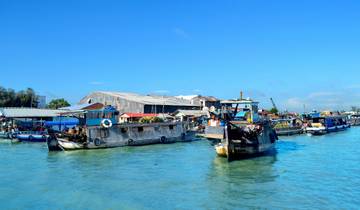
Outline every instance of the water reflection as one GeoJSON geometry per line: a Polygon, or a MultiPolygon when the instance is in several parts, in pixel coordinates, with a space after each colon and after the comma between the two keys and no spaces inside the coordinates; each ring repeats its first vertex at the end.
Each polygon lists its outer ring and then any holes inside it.
{"type": "Polygon", "coordinates": [[[257,200],[261,197],[271,196],[271,190],[264,187],[276,181],[276,178],[279,176],[275,166],[277,159],[277,155],[276,150],[266,154],[264,156],[248,159],[238,161],[228,162],[226,158],[219,157],[215,157],[213,161],[209,172],[207,181],[209,190],[211,192],[210,196],[216,203],[220,205],[215,208],[230,209],[237,203],[243,203],[242,206],[245,206],[246,203],[249,203],[247,199],[255,199],[257,200]],[[220,193],[221,197],[218,196],[220,193]]]}

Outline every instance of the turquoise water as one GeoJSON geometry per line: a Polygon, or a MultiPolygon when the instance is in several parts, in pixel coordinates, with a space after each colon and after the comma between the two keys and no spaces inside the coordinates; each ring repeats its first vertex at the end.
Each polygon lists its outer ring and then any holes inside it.
{"type": "Polygon", "coordinates": [[[243,209],[265,208],[276,209],[360,209],[360,128],[352,128],[347,131],[318,137],[310,137],[305,135],[283,138],[277,145],[277,153],[268,156],[228,163],[225,159],[216,156],[213,148],[207,140],[203,140],[190,143],[183,143],[86,151],[48,153],[46,144],[13,144],[2,141],[0,145],[0,209],[7,209],[243,209]]]}

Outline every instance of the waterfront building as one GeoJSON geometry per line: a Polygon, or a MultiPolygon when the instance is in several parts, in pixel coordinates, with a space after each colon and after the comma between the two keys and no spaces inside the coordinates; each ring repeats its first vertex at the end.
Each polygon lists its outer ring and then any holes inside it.
{"type": "Polygon", "coordinates": [[[184,96],[180,95],[181,96],[175,96],[178,98],[189,100],[194,104],[200,104],[201,108],[206,108],[211,109],[209,108],[213,107],[216,109],[220,109],[221,107],[221,101],[215,97],[211,96],[192,95],[190,95],[184,96]]]}
{"type": "Polygon", "coordinates": [[[46,108],[46,96],[37,96],[37,99],[38,103],[37,108],[44,109],[46,108]]]}
{"type": "Polygon", "coordinates": [[[26,119],[36,119],[40,120],[40,119],[44,120],[51,119],[54,117],[59,117],[62,112],[66,112],[63,110],[44,109],[32,108],[25,108],[12,107],[8,108],[0,108],[0,116],[7,119],[15,119],[19,118],[26,119]]]}
{"type": "Polygon", "coordinates": [[[90,94],[81,99],[80,104],[101,103],[105,105],[110,105],[114,107],[121,113],[173,113],[179,109],[184,110],[200,110],[201,107],[199,103],[193,103],[189,100],[184,99],[171,96],[146,95],[142,95],[134,93],[116,92],[97,91],[90,94]]]}
{"type": "Polygon", "coordinates": [[[174,114],[174,116],[182,121],[186,121],[190,119],[196,119],[204,117],[205,118],[210,118],[209,113],[208,111],[198,110],[177,110],[174,114]]]}

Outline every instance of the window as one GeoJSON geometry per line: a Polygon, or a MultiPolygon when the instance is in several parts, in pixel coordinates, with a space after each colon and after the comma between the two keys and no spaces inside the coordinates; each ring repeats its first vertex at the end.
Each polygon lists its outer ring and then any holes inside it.
{"type": "Polygon", "coordinates": [[[143,132],[144,130],[144,128],[142,127],[138,127],[138,132],[143,132]]]}

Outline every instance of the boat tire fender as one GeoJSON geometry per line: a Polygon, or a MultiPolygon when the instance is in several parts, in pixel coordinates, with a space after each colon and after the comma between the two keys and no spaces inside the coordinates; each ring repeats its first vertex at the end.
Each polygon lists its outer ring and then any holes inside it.
{"type": "Polygon", "coordinates": [[[31,141],[33,140],[33,136],[31,135],[27,138],[31,141]]]}
{"type": "Polygon", "coordinates": [[[164,136],[163,135],[160,139],[161,144],[162,143],[165,143],[166,141],[166,137],[164,136]]]}
{"type": "Polygon", "coordinates": [[[97,146],[98,146],[102,143],[101,142],[99,138],[97,138],[94,140],[94,144],[97,146]]]}
{"type": "Polygon", "coordinates": [[[109,119],[103,119],[101,122],[101,126],[105,128],[109,128],[113,126],[111,125],[113,125],[111,120],[109,119]]]}
{"type": "Polygon", "coordinates": [[[184,133],[181,134],[181,139],[184,140],[186,140],[186,134],[184,133]]]}
{"type": "Polygon", "coordinates": [[[128,145],[133,145],[131,144],[135,141],[133,139],[129,139],[128,141],[128,145]]]}

